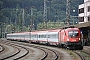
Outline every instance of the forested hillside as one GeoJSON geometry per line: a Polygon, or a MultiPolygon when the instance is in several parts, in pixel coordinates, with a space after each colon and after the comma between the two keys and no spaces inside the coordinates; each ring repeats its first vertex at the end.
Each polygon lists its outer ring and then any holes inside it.
{"type": "MultiPolygon", "coordinates": [[[[5,23],[10,24],[10,23],[15,24],[16,21],[17,25],[21,22],[25,22],[23,24],[26,26],[30,25],[31,19],[31,8],[33,5],[33,18],[34,22],[33,20],[34,25],[36,25],[43,22],[43,15],[44,11],[43,13],[44,9],[44,0],[0,0],[0,22],[1,22],[5,23]],[[24,11],[23,15],[24,13],[24,21],[20,21],[23,19],[22,16],[22,11],[24,11]]],[[[48,0],[47,3],[47,9],[48,15],[47,13],[48,18],[47,16],[47,22],[55,22],[59,21],[64,22],[66,18],[66,1],[68,0],[48,0]]],[[[83,0],[71,0],[71,6],[70,4],[71,12],[70,10],[71,15],[73,15],[77,16],[78,14],[78,5],[83,3],[83,0]],[[75,10],[75,12],[72,11],[75,10]]]]}

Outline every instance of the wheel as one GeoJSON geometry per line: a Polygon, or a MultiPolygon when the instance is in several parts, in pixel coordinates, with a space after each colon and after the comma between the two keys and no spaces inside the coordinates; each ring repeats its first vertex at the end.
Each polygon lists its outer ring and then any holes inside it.
{"type": "Polygon", "coordinates": [[[48,42],[45,44],[48,46],[51,44],[48,42]]]}
{"type": "Polygon", "coordinates": [[[79,46],[81,47],[78,49],[82,50],[83,48],[83,46],[79,46]]]}
{"type": "Polygon", "coordinates": [[[57,46],[59,49],[61,46],[60,42],[57,46]]]}

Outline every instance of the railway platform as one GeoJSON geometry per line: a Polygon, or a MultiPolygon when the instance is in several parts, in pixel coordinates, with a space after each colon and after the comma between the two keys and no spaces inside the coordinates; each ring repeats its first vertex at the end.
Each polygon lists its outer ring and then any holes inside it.
{"type": "Polygon", "coordinates": [[[75,27],[79,28],[81,31],[83,35],[84,45],[89,45],[90,47],[90,21],[88,22],[87,22],[75,25],[75,27]]]}

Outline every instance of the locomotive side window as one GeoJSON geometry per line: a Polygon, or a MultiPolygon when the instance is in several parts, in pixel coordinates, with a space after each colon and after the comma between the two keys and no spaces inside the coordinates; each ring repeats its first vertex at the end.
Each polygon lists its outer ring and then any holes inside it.
{"type": "Polygon", "coordinates": [[[74,31],[69,31],[68,33],[70,38],[77,38],[78,36],[78,31],[76,30],[74,31]]]}

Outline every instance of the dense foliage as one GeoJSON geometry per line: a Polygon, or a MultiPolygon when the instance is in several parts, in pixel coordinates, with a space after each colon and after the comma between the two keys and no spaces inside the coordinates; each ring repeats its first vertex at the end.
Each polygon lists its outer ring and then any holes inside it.
{"type": "MultiPolygon", "coordinates": [[[[8,26],[11,22],[13,25],[15,24],[19,26],[21,26],[22,24],[19,24],[23,22],[23,24],[24,25],[28,27],[28,24],[29,26],[32,21],[34,25],[36,28],[37,24],[41,25],[39,24],[43,22],[43,15],[44,11],[43,13],[44,9],[44,0],[0,0],[0,22],[7,23],[8,26]],[[25,12],[24,11],[24,21],[21,21],[23,18],[22,19],[23,13],[22,15],[23,8],[25,12]],[[31,8],[33,5],[33,16],[31,16],[31,8]]],[[[51,22],[49,21],[54,22],[59,22],[57,21],[62,22],[64,22],[66,18],[66,1],[68,0],[48,0],[47,3],[47,13],[48,11],[47,15],[48,17],[47,18],[47,22],[51,22]]],[[[71,0],[71,6],[70,4],[71,12],[70,10],[71,14],[72,15],[78,16],[76,15],[78,15],[78,5],[83,3],[83,0],[71,0]],[[75,10],[75,12],[72,11],[75,10]]]]}

